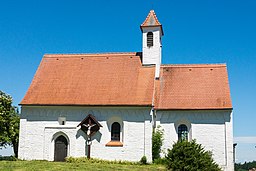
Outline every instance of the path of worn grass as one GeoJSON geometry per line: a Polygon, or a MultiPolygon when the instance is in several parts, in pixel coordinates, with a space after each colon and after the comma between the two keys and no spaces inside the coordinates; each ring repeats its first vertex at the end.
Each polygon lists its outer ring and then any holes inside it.
{"type": "Polygon", "coordinates": [[[0,161],[0,170],[3,171],[56,171],[67,171],[71,170],[80,171],[84,170],[95,171],[116,171],[120,170],[128,171],[132,170],[133,171],[164,171],[165,167],[161,165],[136,165],[116,164],[92,163],[76,163],[58,162],[38,161],[0,161]]]}

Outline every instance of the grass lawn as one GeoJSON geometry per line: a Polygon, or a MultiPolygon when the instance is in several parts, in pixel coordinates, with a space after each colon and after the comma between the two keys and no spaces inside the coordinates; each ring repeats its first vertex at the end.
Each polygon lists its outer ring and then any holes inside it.
{"type": "Polygon", "coordinates": [[[58,171],[67,171],[71,170],[82,171],[86,170],[95,171],[102,171],[100,170],[107,171],[113,171],[122,170],[131,171],[129,170],[136,171],[154,171],[159,170],[157,171],[162,171],[166,170],[164,165],[153,165],[155,164],[147,165],[143,165],[119,164],[115,164],[95,163],[76,163],[58,162],[38,161],[8,161],[2,160],[4,161],[0,161],[0,170],[3,171],[46,171],[44,170],[51,171],[55,170],[58,171]]]}

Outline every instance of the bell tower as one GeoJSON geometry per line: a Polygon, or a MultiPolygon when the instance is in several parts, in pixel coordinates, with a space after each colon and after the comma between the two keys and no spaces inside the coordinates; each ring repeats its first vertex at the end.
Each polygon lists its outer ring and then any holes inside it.
{"type": "Polygon", "coordinates": [[[142,32],[142,46],[143,44],[142,51],[142,61],[143,65],[150,65],[154,64],[156,67],[155,74],[155,78],[159,78],[161,61],[161,53],[162,46],[161,39],[163,35],[163,31],[162,26],[158,20],[154,11],[155,10],[151,10],[145,20],[141,25],[140,27],[142,32]]]}

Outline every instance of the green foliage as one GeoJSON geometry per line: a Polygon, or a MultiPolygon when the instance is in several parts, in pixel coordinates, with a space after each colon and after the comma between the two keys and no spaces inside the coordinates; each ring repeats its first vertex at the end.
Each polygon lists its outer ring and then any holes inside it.
{"type": "Polygon", "coordinates": [[[246,171],[253,168],[256,168],[256,161],[251,161],[253,162],[245,162],[244,164],[238,163],[235,164],[235,171],[242,171],[246,170],[246,171]]]}
{"type": "Polygon", "coordinates": [[[246,169],[239,168],[237,169],[236,167],[235,171],[249,171],[246,169]]]}
{"type": "Polygon", "coordinates": [[[146,156],[143,156],[140,161],[140,163],[144,165],[147,164],[147,160],[146,156]]]}
{"type": "Polygon", "coordinates": [[[164,130],[160,128],[162,127],[158,126],[153,132],[152,137],[152,157],[154,162],[155,160],[160,158],[161,148],[161,147],[163,143],[163,134],[164,130]]]}
{"type": "Polygon", "coordinates": [[[154,164],[163,165],[167,165],[168,164],[168,160],[164,157],[165,158],[159,158],[154,160],[154,164]]]}
{"type": "Polygon", "coordinates": [[[19,128],[19,118],[18,111],[16,107],[12,106],[12,100],[11,96],[8,95],[1,91],[0,92],[0,147],[5,147],[8,145],[12,145],[14,150],[15,156],[16,157],[17,157],[18,151],[18,146],[19,128]]]}
{"type": "Polygon", "coordinates": [[[12,156],[0,156],[0,161],[18,161],[18,159],[16,157],[12,156]]]}
{"type": "Polygon", "coordinates": [[[210,170],[211,171],[219,171],[221,170],[219,166],[214,162],[212,158],[212,154],[208,151],[205,151],[201,144],[197,144],[195,140],[194,140],[190,142],[188,141],[178,141],[178,142],[174,144],[172,150],[168,149],[168,153],[166,157],[168,161],[168,169],[184,171],[196,171],[201,170],[206,171],[210,170]]]}
{"type": "Polygon", "coordinates": [[[137,162],[133,162],[120,160],[112,160],[114,161],[99,159],[95,158],[91,158],[89,159],[86,157],[66,157],[65,160],[66,162],[71,163],[92,163],[107,164],[116,164],[131,165],[138,165],[141,163],[137,162]]]}

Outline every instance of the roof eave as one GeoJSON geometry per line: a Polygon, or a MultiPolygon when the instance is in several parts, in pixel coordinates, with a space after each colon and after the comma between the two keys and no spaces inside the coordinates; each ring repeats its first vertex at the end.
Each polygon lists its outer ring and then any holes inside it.
{"type": "Polygon", "coordinates": [[[101,107],[99,106],[104,107],[152,107],[152,104],[21,104],[23,103],[17,105],[22,106],[72,106],[76,107],[74,106],[87,107],[101,107]]]}
{"type": "Polygon", "coordinates": [[[190,110],[233,110],[233,107],[228,107],[226,108],[154,108],[154,110],[165,111],[169,110],[174,111],[181,110],[179,111],[190,110]]]}
{"type": "Polygon", "coordinates": [[[143,29],[141,28],[146,27],[160,27],[162,36],[164,35],[164,34],[163,30],[162,25],[159,25],[147,26],[140,25],[141,32],[143,32],[143,29]]]}

